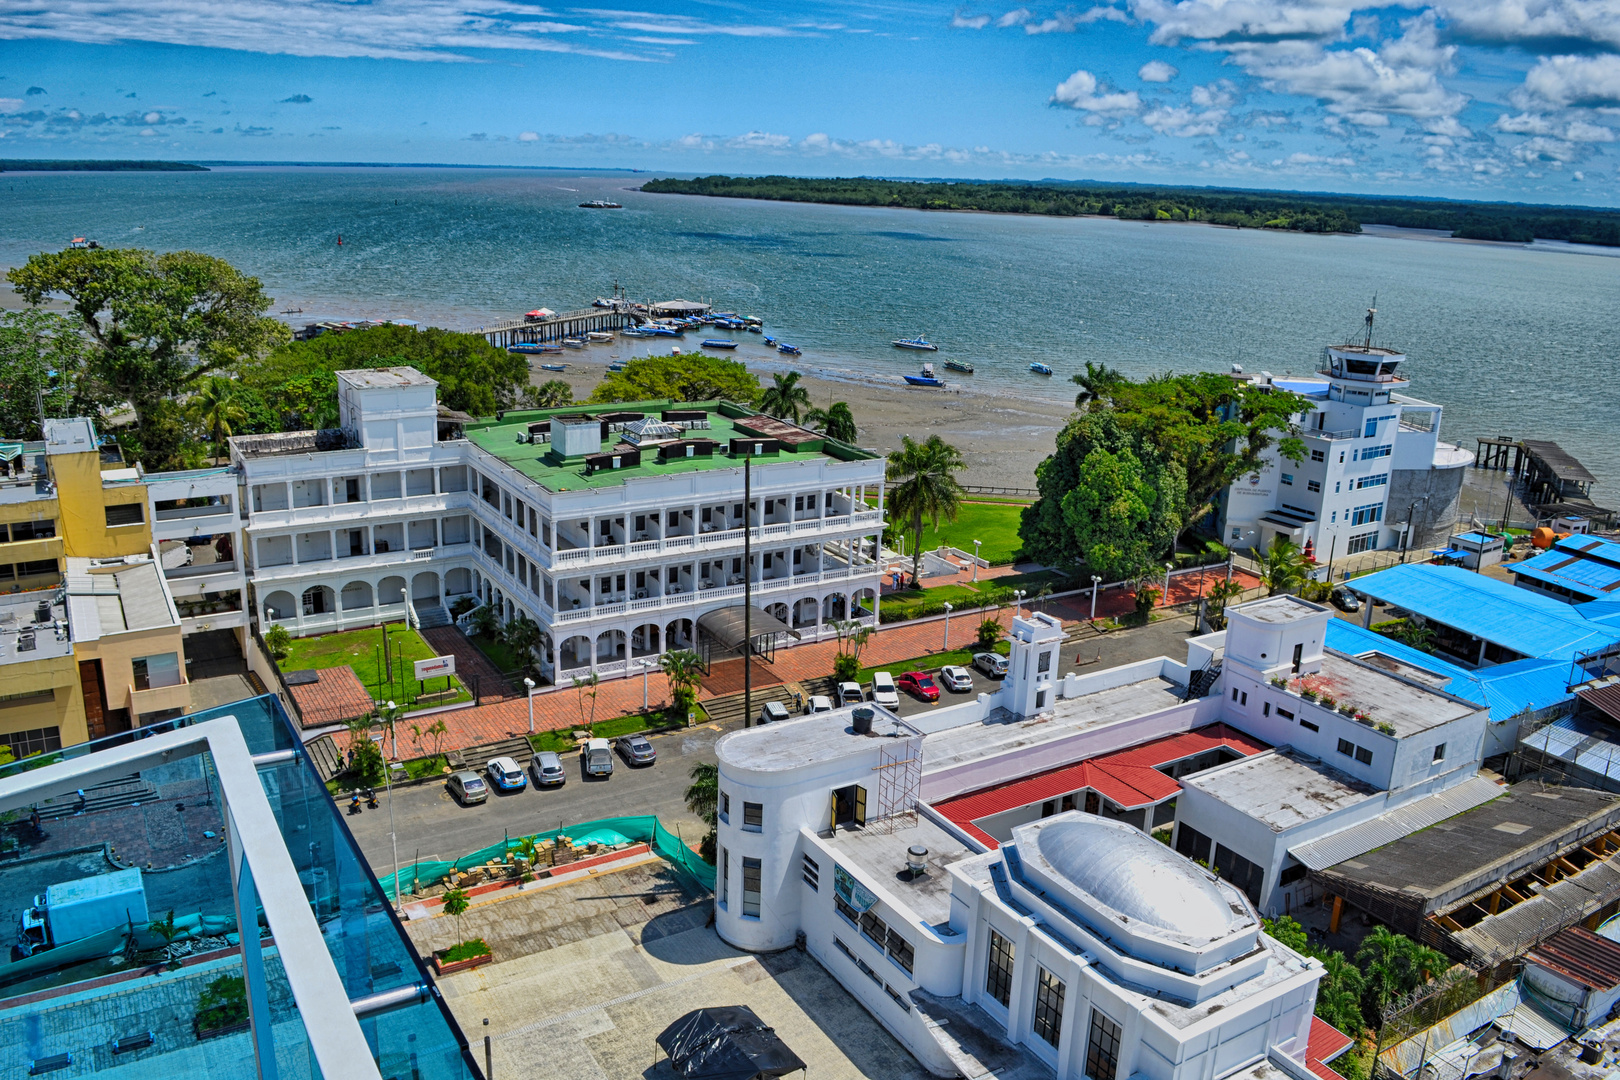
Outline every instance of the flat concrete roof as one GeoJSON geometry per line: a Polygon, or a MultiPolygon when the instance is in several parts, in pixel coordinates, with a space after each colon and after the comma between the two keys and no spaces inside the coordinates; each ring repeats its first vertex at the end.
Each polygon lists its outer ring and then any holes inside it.
{"type": "Polygon", "coordinates": [[[74,641],[86,642],[122,632],[154,629],[178,625],[166,598],[163,580],[156,564],[149,559],[138,561],[123,561],[68,558],[66,573],[69,615],[74,641]]]}
{"type": "Polygon", "coordinates": [[[1386,665],[1378,666],[1330,651],[1324,651],[1321,671],[1301,679],[1305,687],[1333,696],[1342,705],[1351,705],[1371,716],[1375,722],[1388,723],[1395,727],[1397,737],[1410,736],[1480,711],[1482,707],[1439,690],[1389,673],[1386,665]]]}
{"type": "Polygon", "coordinates": [[[1605,822],[1620,822],[1620,797],[1587,788],[1550,787],[1538,781],[1525,781],[1506,789],[1504,796],[1378,849],[1332,867],[1320,873],[1361,885],[1425,897],[1430,912],[1494,881],[1505,880],[1570,845],[1605,822]]]}
{"type": "Polygon", "coordinates": [[[1355,805],[1375,795],[1375,789],[1322,762],[1288,747],[1270,753],[1260,754],[1182,778],[1183,787],[1194,788],[1264,823],[1274,832],[1279,833],[1355,805]]]}
{"type": "Polygon", "coordinates": [[[72,644],[66,631],[67,611],[58,589],[52,589],[0,595],[0,664],[20,663],[38,660],[57,659],[72,655],[72,644]],[[48,620],[42,623],[36,621],[41,603],[48,607],[48,620]],[[58,635],[57,622],[63,625],[65,631],[58,635]]]}
{"type": "Polygon", "coordinates": [[[1181,687],[1158,676],[1075,698],[1058,698],[1052,714],[1022,719],[1000,709],[984,722],[956,727],[927,735],[925,742],[925,772],[1028,746],[1065,738],[1090,729],[1109,725],[1181,704],[1181,687]]]}
{"type": "Polygon", "coordinates": [[[721,760],[739,768],[763,772],[785,771],[871,752],[881,744],[894,741],[896,737],[918,737],[922,733],[881,706],[869,703],[860,707],[873,709],[872,735],[855,735],[853,728],[853,706],[727,733],[716,744],[716,753],[721,760]]]}
{"type": "Polygon", "coordinates": [[[1249,602],[1231,607],[1228,613],[1242,615],[1259,622],[1273,625],[1295,623],[1319,617],[1328,609],[1290,595],[1279,595],[1249,602]]]}
{"type": "Polygon", "coordinates": [[[919,812],[916,825],[888,832],[881,821],[860,829],[840,829],[830,844],[836,851],[840,862],[860,870],[866,880],[878,886],[910,908],[920,919],[944,933],[950,917],[950,879],[946,866],[976,853],[919,812]],[[920,844],[928,849],[926,872],[914,879],[907,869],[908,847],[920,844]]]}
{"type": "Polygon", "coordinates": [[[438,386],[437,382],[416,369],[408,366],[396,366],[382,369],[352,369],[340,371],[336,373],[341,380],[355,386],[365,388],[398,388],[414,386],[438,386]]]}

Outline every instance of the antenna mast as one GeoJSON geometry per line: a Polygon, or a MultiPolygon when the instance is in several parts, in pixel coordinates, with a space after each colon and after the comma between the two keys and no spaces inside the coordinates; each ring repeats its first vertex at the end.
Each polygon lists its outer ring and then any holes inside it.
{"type": "Polygon", "coordinates": [[[1365,336],[1364,347],[1370,348],[1372,335],[1373,325],[1376,313],[1376,292],[1373,299],[1373,306],[1369,307],[1365,318],[1365,325],[1366,331],[1365,336]]]}

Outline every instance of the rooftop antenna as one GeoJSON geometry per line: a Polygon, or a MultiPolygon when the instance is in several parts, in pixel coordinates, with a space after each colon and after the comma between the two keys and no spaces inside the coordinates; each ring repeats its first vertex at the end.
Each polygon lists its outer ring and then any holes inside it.
{"type": "Polygon", "coordinates": [[[1365,319],[1366,331],[1364,345],[1367,349],[1371,347],[1371,342],[1374,319],[1377,311],[1376,306],[1376,292],[1372,302],[1373,306],[1368,307],[1365,319]]]}

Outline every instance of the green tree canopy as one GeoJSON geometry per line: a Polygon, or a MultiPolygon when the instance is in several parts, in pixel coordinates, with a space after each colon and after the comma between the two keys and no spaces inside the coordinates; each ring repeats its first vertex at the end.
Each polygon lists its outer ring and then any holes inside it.
{"type": "Polygon", "coordinates": [[[591,404],[660,399],[676,401],[699,401],[723,399],[749,405],[758,404],[762,393],[758,378],[748,372],[741,362],[695,353],[632,359],[621,372],[610,372],[589,397],[591,404]]]}
{"type": "Polygon", "coordinates": [[[113,403],[109,392],[87,374],[89,343],[75,321],[63,315],[36,309],[0,313],[0,439],[41,440],[40,409],[42,403],[46,417],[97,416],[102,406],[113,403]]]}
{"type": "Polygon", "coordinates": [[[796,424],[800,421],[805,411],[811,409],[811,400],[808,390],[800,384],[801,372],[791,371],[784,374],[774,373],[772,385],[764,389],[760,399],[760,408],[768,415],[781,419],[789,419],[796,424]]]}
{"type": "Polygon", "coordinates": [[[176,403],[199,379],[259,357],[289,336],[286,326],[265,314],[273,305],[258,279],[244,275],[224,260],[188,250],[160,254],[138,249],[71,249],[31,256],[25,265],[6,272],[15,289],[31,306],[53,297],[63,298],[92,344],[86,367],[91,377],[106,387],[113,400],[127,400],[135,411],[136,427],[125,447],[154,469],[176,461],[184,435],[176,403]]]}
{"type": "Polygon", "coordinates": [[[825,410],[813,407],[806,413],[805,422],[829,437],[847,443],[854,444],[858,437],[856,422],[848,404],[844,402],[834,402],[825,410]]]}
{"type": "Polygon", "coordinates": [[[936,530],[941,520],[955,520],[963,491],[954,475],[966,466],[959,449],[934,434],[921,444],[908,435],[902,437],[902,447],[889,455],[887,464],[888,506],[897,520],[912,522],[915,539],[913,550],[913,582],[920,585],[921,547],[924,518],[930,520],[936,530]]]}

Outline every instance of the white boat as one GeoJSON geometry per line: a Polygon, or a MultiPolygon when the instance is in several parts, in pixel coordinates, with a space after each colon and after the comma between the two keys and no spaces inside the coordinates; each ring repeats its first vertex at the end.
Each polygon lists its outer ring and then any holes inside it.
{"type": "Polygon", "coordinates": [[[587,339],[592,342],[610,342],[614,339],[612,332],[595,331],[586,333],[587,339]]]}
{"type": "Polygon", "coordinates": [[[917,351],[938,351],[938,346],[927,341],[922,335],[908,339],[897,339],[890,342],[893,346],[898,348],[917,351]]]}

